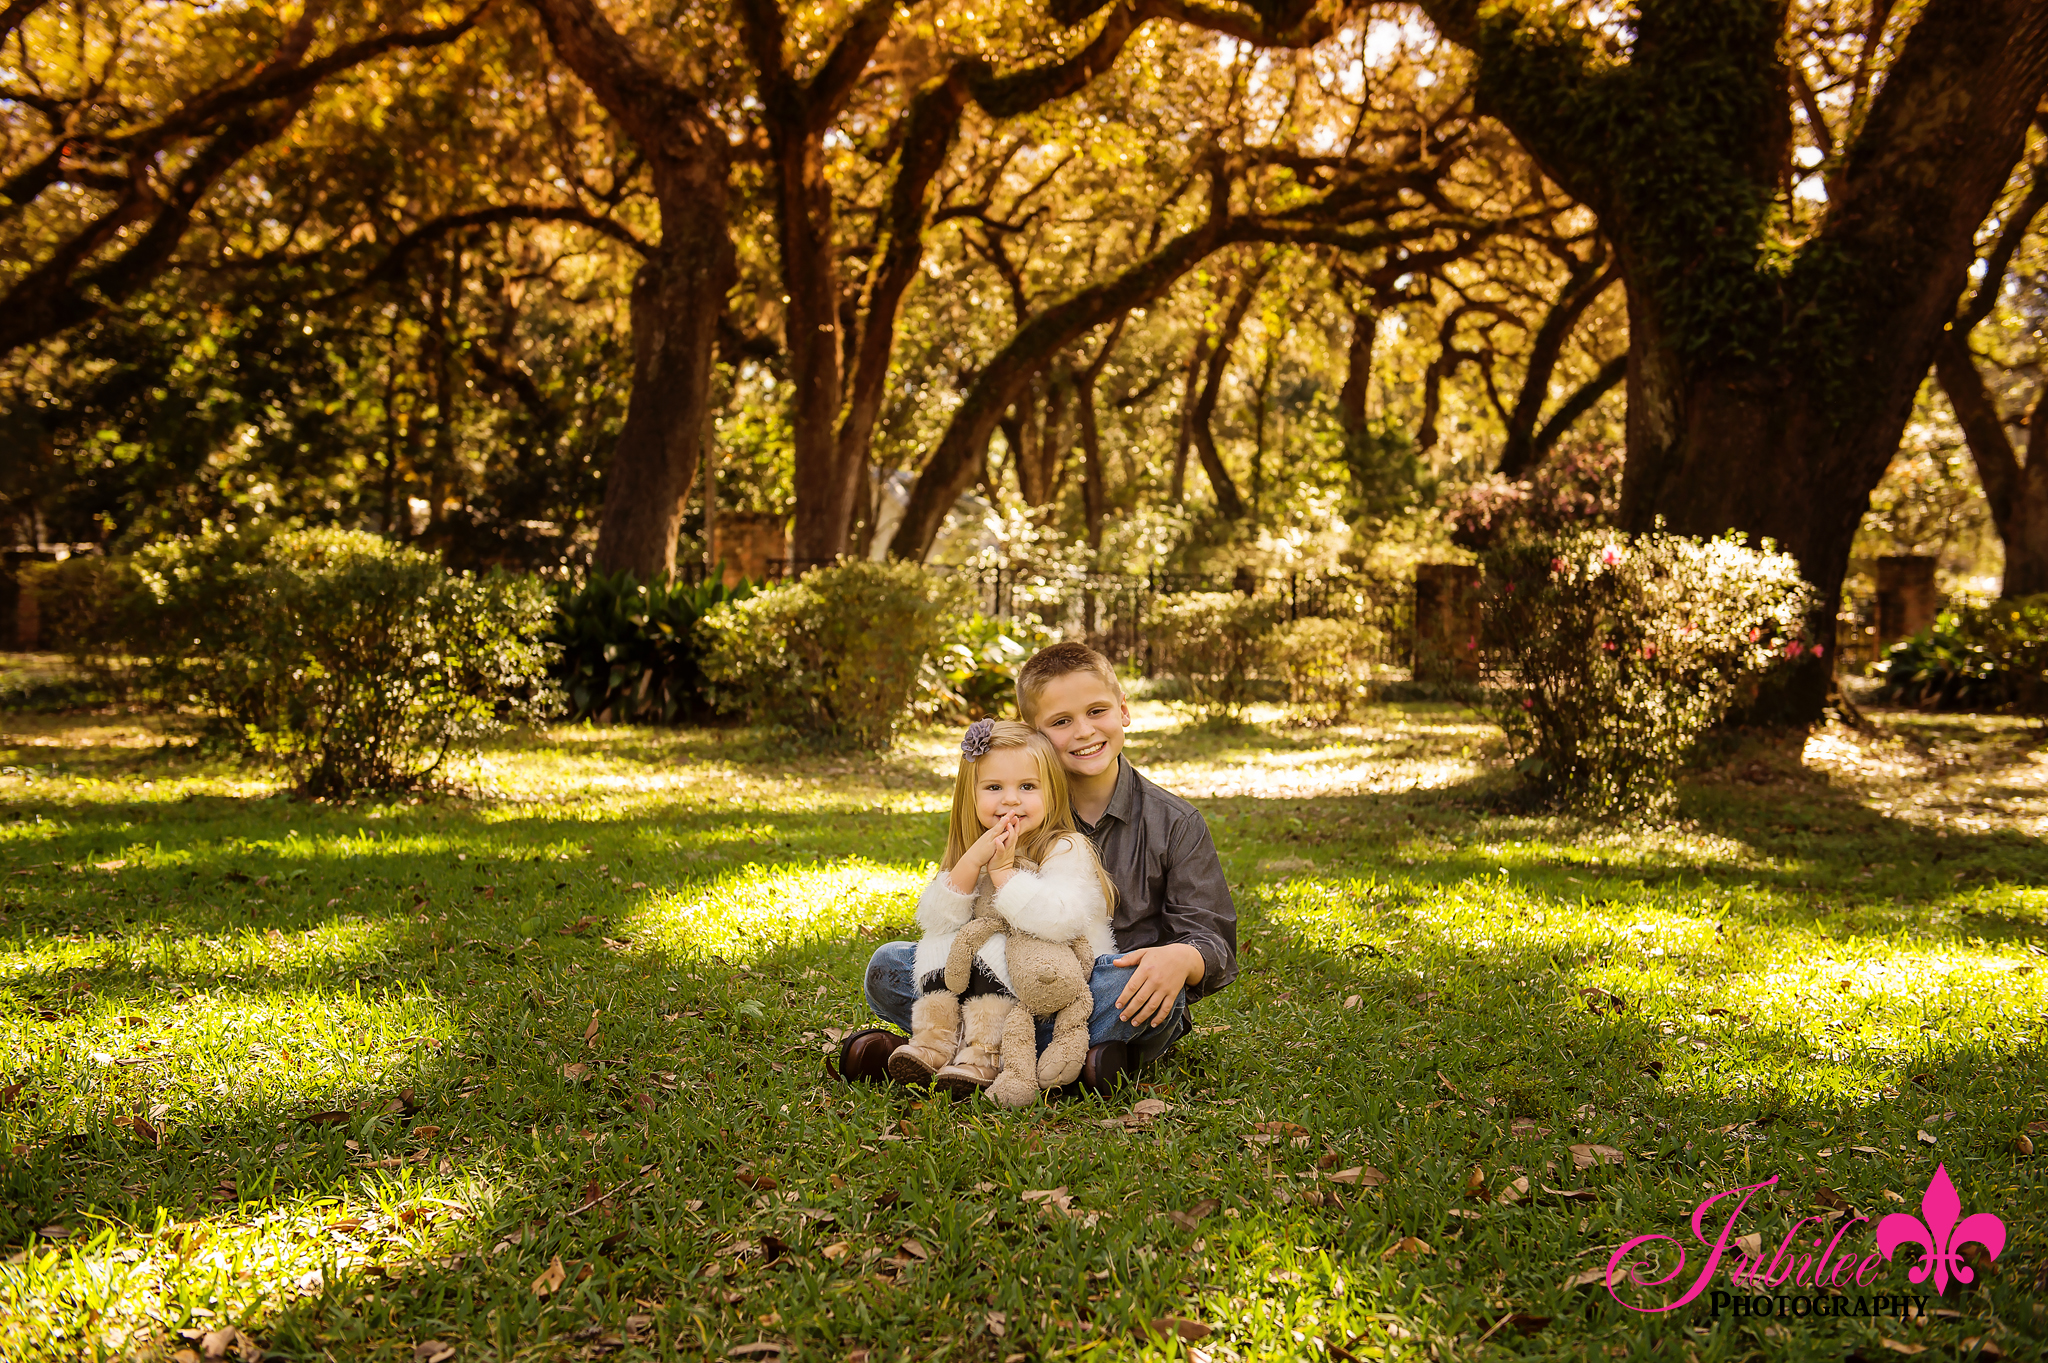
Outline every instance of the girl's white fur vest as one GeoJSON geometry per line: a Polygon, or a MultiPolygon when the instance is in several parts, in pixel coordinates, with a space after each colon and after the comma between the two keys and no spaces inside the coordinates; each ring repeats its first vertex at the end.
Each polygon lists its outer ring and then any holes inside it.
{"type": "MultiPolygon", "coordinates": [[[[1020,864],[1010,881],[993,895],[993,906],[1013,928],[1061,944],[1084,936],[1096,957],[1116,952],[1109,905],[1104,899],[1093,856],[1076,835],[1066,835],[1057,840],[1035,872],[1020,864]]],[[[915,915],[923,934],[914,951],[914,979],[920,983],[932,972],[943,970],[954,939],[973,916],[978,895],[960,893],[947,882],[947,872],[940,871],[924,889],[915,915]]],[[[1007,991],[1013,989],[1007,968],[1005,936],[997,934],[980,949],[976,959],[996,976],[1007,991]]],[[[990,885],[984,872],[983,891],[990,885]]]]}

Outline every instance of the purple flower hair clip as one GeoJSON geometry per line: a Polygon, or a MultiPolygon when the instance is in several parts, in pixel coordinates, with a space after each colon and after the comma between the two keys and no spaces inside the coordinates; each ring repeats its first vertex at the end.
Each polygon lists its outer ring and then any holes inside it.
{"type": "Polygon", "coordinates": [[[967,729],[961,742],[961,753],[969,760],[978,760],[991,749],[994,721],[986,718],[974,722],[967,729]]]}

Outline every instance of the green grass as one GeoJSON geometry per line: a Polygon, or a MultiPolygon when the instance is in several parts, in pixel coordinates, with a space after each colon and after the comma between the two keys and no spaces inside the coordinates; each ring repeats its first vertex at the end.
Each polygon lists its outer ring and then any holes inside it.
{"type": "Polygon", "coordinates": [[[942,836],[950,735],[921,735],[887,760],[791,757],[743,732],[569,729],[465,767],[466,796],[309,805],[127,717],[0,715],[0,1355],[43,1359],[203,1352],[203,1332],[235,1328],[281,1358],[459,1359],[714,1357],[763,1339],[795,1358],[1311,1358],[1874,1358],[1986,1336],[2013,1359],[2042,1353],[2048,1186],[2012,1140],[2048,1114],[2039,1038],[2048,1021],[2048,861],[2040,850],[2048,761],[2022,727],[1944,718],[1889,744],[1831,730],[1798,755],[1752,752],[1688,785],[1677,825],[1616,831],[1516,813],[1487,730],[1451,706],[1389,707],[1331,733],[1193,728],[1148,704],[1131,752],[1155,777],[1201,801],[1239,895],[1244,972],[1143,1093],[1012,1114],[824,1080],[828,1029],[862,1025],[859,977],[873,943],[909,934],[914,895],[942,836]],[[1971,1210],[1998,1211],[2011,1239],[1992,1270],[1923,1324],[1637,1316],[1573,1279],[1637,1234],[1683,1234],[1693,1205],[1728,1184],[1781,1177],[1749,1228],[1769,1233],[1829,1193],[1868,1213],[1911,1208],[1940,1160],[1971,1210]],[[1464,1195],[1475,1165],[1494,1194],[1518,1177],[1583,1195],[1506,1204],[1464,1195]],[[1214,1328],[1199,1344],[1145,1342],[1146,1322],[1173,1315],[1214,1328]],[[1571,1144],[1614,1146],[1623,1162],[1576,1169],[1571,1144]],[[1379,1188],[1315,1177],[1318,1166],[1380,1170],[1379,1188]],[[1064,1188],[1064,1214],[1023,1194],[1064,1188]]]}

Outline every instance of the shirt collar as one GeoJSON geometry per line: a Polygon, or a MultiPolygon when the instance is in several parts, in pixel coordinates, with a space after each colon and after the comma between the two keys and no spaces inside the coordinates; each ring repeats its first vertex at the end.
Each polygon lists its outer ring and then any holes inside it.
{"type": "Polygon", "coordinates": [[[1096,827],[1112,818],[1129,827],[1134,823],[1140,796],[1139,777],[1127,759],[1120,754],[1118,758],[1118,774],[1111,799],[1096,827]]]}

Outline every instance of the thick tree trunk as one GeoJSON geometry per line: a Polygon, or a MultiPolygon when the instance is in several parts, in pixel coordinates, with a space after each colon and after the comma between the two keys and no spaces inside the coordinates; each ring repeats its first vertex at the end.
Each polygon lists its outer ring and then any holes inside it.
{"type": "Polygon", "coordinates": [[[719,319],[732,269],[721,204],[717,223],[699,222],[694,233],[680,232],[670,215],[664,214],[664,244],[642,265],[630,298],[635,370],[626,419],[605,476],[605,495],[595,563],[606,571],[630,571],[645,581],[666,581],[673,575],[678,535],[701,455],[719,319]],[[709,249],[693,252],[675,238],[690,237],[709,249]],[[715,231],[716,241],[702,242],[706,228],[715,231]]]}
{"type": "Polygon", "coordinates": [[[636,277],[630,311],[634,345],[634,378],[626,419],[605,478],[605,500],[595,561],[606,571],[629,571],[646,580],[665,581],[673,573],[678,532],[701,452],[720,322],[737,265],[727,222],[729,149],[723,129],[709,117],[700,92],[686,88],[646,62],[592,0],[528,0],[556,52],[634,141],[649,163],[663,234],[636,277]]]}
{"type": "Polygon", "coordinates": [[[830,561],[845,552],[861,465],[839,457],[838,429],[842,395],[840,313],[840,290],[834,246],[831,189],[824,179],[822,131],[778,148],[779,214],[783,279],[788,295],[785,340],[791,378],[790,417],[792,427],[794,514],[790,556],[799,561],[830,561]]]}
{"type": "Polygon", "coordinates": [[[1775,717],[1794,722],[1818,718],[1831,678],[1834,614],[1854,531],[1897,445],[1975,256],[1975,233],[2004,189],[2048,80],[2048,0],[1926,0],[1890,53],[1882,80],[1839,151],[1822,222],[1786,261],[1773,214],[1792,131],[1783,6],[1736,0],[1643,0],[1622,61],[1602,56],[1590,35],[1481,0],[1422,0],[1446,35],[1478,53],[1478,106],[1503,119],[1554,179],[1597,211],[1629,288],[1628,447],[1622,514],[1628,526],[1710,535],[1731,529],[1773,539],[1795,556],[1822,598],[1808,631],[1830,656],[1799,665],[1775,717]]]}
{"type": "Polygon", "coordinates": [[[1995,397],[1984,381],[1963,333],[1947,332],[1936,354],[1936,373],[1963,430],[2004,549],[2005,563],[2001,594],[2010,598],[2048,591],[2048,388],[2029,415],[2026,460],[2023,466],[2013,447],[1995,397]]]}
{"type": "Polygon", "coordinates": [[[1346,433],[1355,435],[1365,429],[1369,391],[1377,330],[1377,313],[1368,308],[1354,311],[1352,329],[1347,351],[1346,376],[1338,397],[1337,406],[1340,423],[1346,433]]]}

